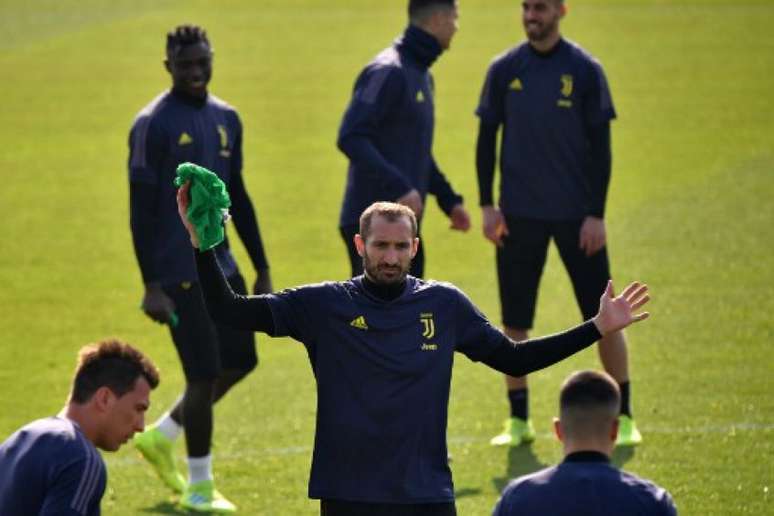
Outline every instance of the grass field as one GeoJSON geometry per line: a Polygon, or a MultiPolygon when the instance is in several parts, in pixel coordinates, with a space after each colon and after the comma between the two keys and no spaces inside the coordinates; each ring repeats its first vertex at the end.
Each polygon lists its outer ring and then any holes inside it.
{"type": "MultiPolygon", "coordinates": [[[[246,182],[258,209],[276,288],[345,276],[348,269],[336,225],[346,162],[335,147],[335,134],[355,76],[363,64],[404,28],[404,1],[350,0],[99,1],[0,0],[0,93],[0,207],[0,441],[26,421],[58,411],[65,398],[78,346],[111,334],[143,346],[161,366],[164,381],[153,397],[151,421],[178,396],[183,380],[168,334],[138,310],[142,289],[128,228],[126,161],[128,129],[137,110],[169,84],[161,63],[165,30],[182,21],[205,24],[217,53],[212,91],[239,107],[245,127],[246,182]]],[[[646,439],[641,448],[615,456],[617,463],[670,489],[683,515],[774,514],[774,233],[774,1],[576,1],[562,31],[594,53],[605,65],[619,116],[614,125],[614,174],[607,211],[613,269],[619,285],[634,279],[647,280],[653,292],[651,320],[629,331],[635,414],[646,439]]],[[[316,514],[318,504],[306,498],[315,410],[314,381],[301,344],[260,337],[261,367],[216,408],[215,465],[220,488],[249,515],[316,514]]],[[[437,115],[435,155],[451,181],[466,197],[476,225],[469,235],[452,234],[435,206],[427,216],[428,276],[455,282],[495,321],[500,318],[491,247],[482,239],[474,173],[475,107],[483,75],[492,56],[521,39],[518,1],[462,0],[460,30],[451,52],[436,63],[437,115]]],[[[593,349],[531,377],[532,413],[539,434],[534,446],[507,451],[487,445],[507,412],[500,375],[461,357],[455,366],[448,433],[460,515],[488,515],[506,479],[561,459],[561,449],[549,433],[560,381],[573,369],[599,366],[593,349]]],[[[174,503],[130,447],[106,457],[111,477],[102,509],[106,515],[175,514],[174,503]]],[[[575,323],[578,318],[568,282],[554,252],[543,280],[535,332],[543,335],[575,323]]]]}

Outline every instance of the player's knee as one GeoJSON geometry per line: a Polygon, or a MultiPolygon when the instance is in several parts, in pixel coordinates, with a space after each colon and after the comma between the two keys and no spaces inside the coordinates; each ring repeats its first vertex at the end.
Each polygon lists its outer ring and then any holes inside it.
{"type": "Polygon", "coordinates": [[[214,376],[212,379],[198,379],[195,381],[189,381],[186,386],[185,393],[185,403],[187,404],[205,402],[210,399],[211,401],[213,389],[216,379],[214,376]]]}

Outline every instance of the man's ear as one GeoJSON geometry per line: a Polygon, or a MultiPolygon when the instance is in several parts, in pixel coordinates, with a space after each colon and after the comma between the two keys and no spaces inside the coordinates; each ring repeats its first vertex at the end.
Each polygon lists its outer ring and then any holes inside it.
{"type": "Polygon", "coordinates": [[[365,251],[365,241],[363,237],[358,233],[353,236],[356,249],[359,256],[364,257],[365,251]]]}
{"type": "Polygon", "coordinates": [[[418,237],[414,237],[412,241],[412,251],[411,258],[413,259],[416,255],[418,251],[420,243],[420,239],[418,237]]]}
{"type": "Polygon", "coordinates": [[[168,59],[163,60],[164,66],[168,73],[172,74],[171,70],[171,66],[170,63],[168,59]]]}
{"type": "Polygon", "coordinates": [[[101,412],[106,412],[112,407],[117,397],[110,388],[106,386],[102,386],[96,390],[92,398],[93,405],[101,412]]]}
{"type": "Polygon", "coordinates": [[[557,438],[560,442],[563,442],[563,433],[560,419],[556,417],[553,418],[554,432],[557,438]]]}
{"type": "Polygon", "coordinates": [[[619,419],[616,417],[613,421],[612,425],[611,426],[611,430],[610,437],[611,441],[615,442],[617,439],[619,428],[619,419]]]}

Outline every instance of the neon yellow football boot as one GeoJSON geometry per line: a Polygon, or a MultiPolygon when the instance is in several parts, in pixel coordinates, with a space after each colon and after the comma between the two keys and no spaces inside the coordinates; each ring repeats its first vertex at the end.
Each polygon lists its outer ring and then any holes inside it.
{"type": "Polygon", "coordinates": [[[505,421],[503,432],[494,437],[490,440],[490,444],[494,446],[504,446],[506,445],[514,447],[521,445],[523,443],[528,443],[534,441],[536,435],[531,420],[525,420],[515,417],[511,417],[505,421]]]}
{"type": "Polygon", "coordinates": [[[237,509],[235,505],[224,497],[220,492],[215,489],[213,480],[207,480],[191,484],[189,484],[182,496],[179,504],[185,509],[196,512],[219,513],[234,513],[237,509]]]}
{"type": "Polygon", "coordinates": [[[634,446],[640,444],[642,441],[642,437],[633,419],[625,414],[620,414],[618,418],[619,424],[618,435],[616,441],[616,446],[634,446]]]}
{"type": "Polygon", "coordinates": [[[157,428],[154,426],[150,426],[145,431],[135,434],[133,441],[134,445],[146,460],[150,463],[162,482],[176,493],[183,493],[186,487],[186,482],[184,478],[177,469],[173,449],[174,443],[157,428]]]}

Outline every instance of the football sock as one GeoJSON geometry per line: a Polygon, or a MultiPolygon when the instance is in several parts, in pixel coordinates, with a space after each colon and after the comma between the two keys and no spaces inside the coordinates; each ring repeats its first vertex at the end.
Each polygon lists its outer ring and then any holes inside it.
{"type": "Polygon", "coordinates": [[[166,412],[158,421],[156,425],[159,430],[168,438],[173,441],[179,437],[183,430],[183,426],[179,424],[171,418],[170,412],[166,412]]]}
{"type": "Polygon", "coordinates": [[[189,475],[189,485],[208,480],[213,480],[212,469],[212,454],[201,457],[188,457],[189,475]]]}
{"type": "Polygon", "coordinates": [[[619,384],[619,386],[621,397],[620,413],[628,416],[632,417],[631,409],[630,404],[630,382],[628,381],[619,384]]]}
{"type": "Polygon", "coordinates": [[[528,391],[527,387],[522,389],[508,390],[508,398],[510,403],[511,417],[517,417],[525,421],[528,419],[528,391]]]}

